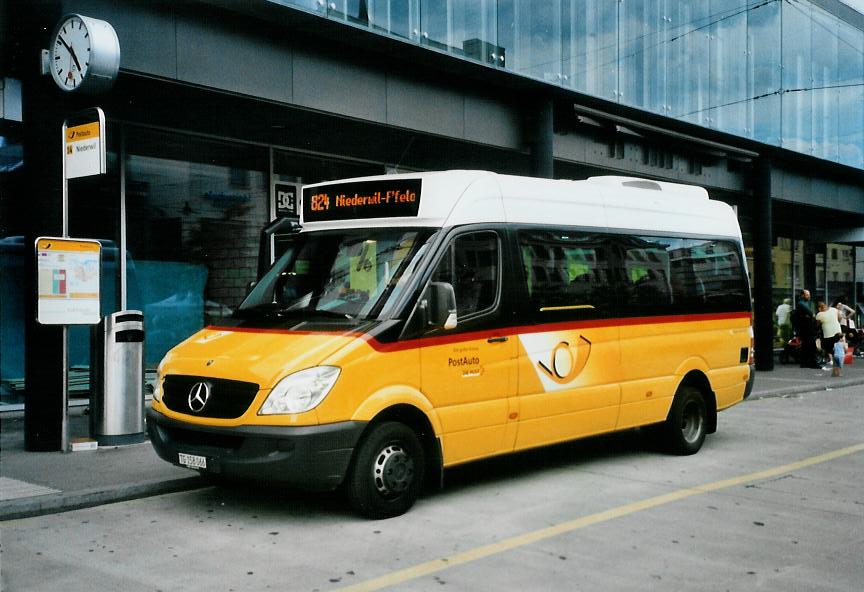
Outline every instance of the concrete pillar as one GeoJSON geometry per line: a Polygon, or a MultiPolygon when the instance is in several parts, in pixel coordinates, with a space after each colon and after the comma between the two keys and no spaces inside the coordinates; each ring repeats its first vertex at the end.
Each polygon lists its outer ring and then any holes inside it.
{"type": "Polygon", "coordinates": [[[62,139],[61,135],[62,113],[69,108],[70,98],[54,87],[51,77],[40,75],[38,63],[39,49],[46,46],[51,29],[61,15],[60,6],[52,3],[20,3],[11,15],[10,28],[20,34],[21,55],[28,58],[18,74],[22,81],[23,118],[25,123],[23,142],[25,179],[29,192],[15,197],[27,200],[23,213],[26,221],[26,275],[22,291],[26,296],[25,323],[25,378],[24,423],[25,449],[33,451],[56,451],[61,449],[63,369],[62,360],[62,329],[58,326],[43,326],[36,322],[36,270],[34,241],[37,236],[60,236],[62,232],[61,177],[62,139]]]}
{"type": "Polygon", "coordinates": [[[553,145],[554,134],[553,125],[553,99],[541,99],[532,105],[526,117],[527,136],[529,141],[531,160],[531,175],[540,178],[554,178],[554,168],[553,145]]]}
{"type": "Polygon", "coordinates": [[[756,202],[753,238],[754,256],[754,322],[756,366],[758,370],[774,370],[773,348],[774,331],[773,322],[774,308],[772,294],[773,272],[772,257],[773,236],[771,170],[771,162],[766,158],[761,158],[756,165],[754,184],[754,193],[756,202]]]}

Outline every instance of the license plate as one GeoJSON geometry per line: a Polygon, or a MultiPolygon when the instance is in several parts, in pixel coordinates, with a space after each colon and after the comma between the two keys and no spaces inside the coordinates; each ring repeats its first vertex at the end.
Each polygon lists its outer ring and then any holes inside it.
{"type": "Polygon", "coordinates": [[[207,469],[207,460],[205,456],[194,455],[183,453],[178,453],[178,460],[179,464],[195,469],[207,469]]]}

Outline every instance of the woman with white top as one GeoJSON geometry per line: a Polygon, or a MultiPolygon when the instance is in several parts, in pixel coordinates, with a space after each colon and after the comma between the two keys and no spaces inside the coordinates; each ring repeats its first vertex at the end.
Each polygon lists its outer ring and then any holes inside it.
{"type": "Polygon", "coordinates": [[[820,301],[817,306],[819,311],[816,315],[816,320],[822,331],[822,336],[821,345],[826,354],[827,359],[831,361],[833,354],[833,346],[843,332],[840,323],[840,315],[838,309],[831,307],[820,301]]]}

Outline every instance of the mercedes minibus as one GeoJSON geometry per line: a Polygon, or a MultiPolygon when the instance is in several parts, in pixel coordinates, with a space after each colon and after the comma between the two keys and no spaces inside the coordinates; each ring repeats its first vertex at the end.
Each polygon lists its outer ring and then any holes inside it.
{"type": "Polygon", "coordinates": [[[535,179],[475,171],[446,171],[349,179],[306,186],[302,190],[300,230],[283,241],[287,247],[225,324],[205,328],[170,350],[159,366],[156,391],[146,419],[150,439],[162,459],[215,476],[271,480],[318,491],[343,487],[354,507],[368,517],[397,516],[411,508],[424,483],[441,484],[445,467],[603,433],[653,425],[672,453],[693,454],[717,427],[717,412],[743,401],[752,385],[752,330],[749,285],[740,230],[733,210],[698,187],[621,177],[600,177],[577,181],[535,179]]]}

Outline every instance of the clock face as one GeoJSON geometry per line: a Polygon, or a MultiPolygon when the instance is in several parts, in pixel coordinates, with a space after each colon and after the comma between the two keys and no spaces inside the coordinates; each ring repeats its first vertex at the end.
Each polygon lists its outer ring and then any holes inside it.
{"type": "Polygon", "coordinates": [[[50,59],[51,74],[58,86],[63,90],[72,91],[79,87],[84,81],[88,74],[91,58],[91,45],[90,32],[87,26],[79,16],[72,15],[60,24],[53,42],[50,59]]]}

